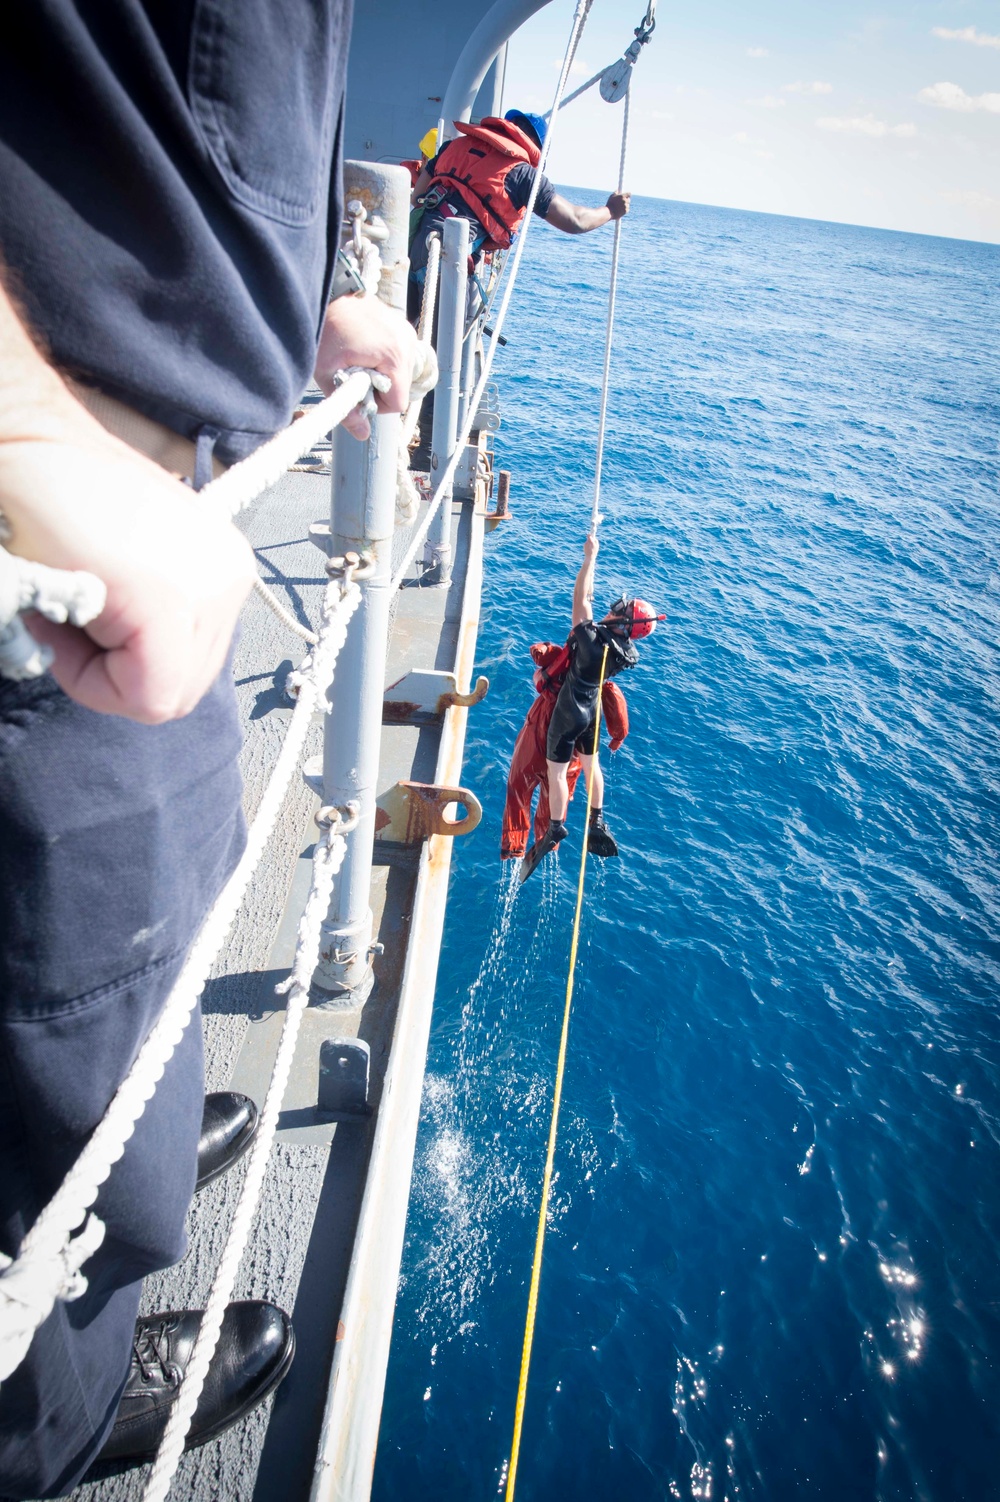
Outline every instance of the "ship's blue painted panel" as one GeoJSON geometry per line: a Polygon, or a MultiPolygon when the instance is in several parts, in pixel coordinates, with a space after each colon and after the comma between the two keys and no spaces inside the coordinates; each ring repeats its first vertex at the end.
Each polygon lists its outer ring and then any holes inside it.
{"type": "MultiPolygon", "coordinates": [[[[492,0],[437,0],[433,7],[408,0],[360,0],[356,8],[349,66],[345,150],[348,159],[395,161],[417,155],[420,138],[438,122],[442,100],[453,69],[472,31],[491,7],[492,0]]],[[[473,111],[474,119],[493,112],[500,106],[503,80],[503,52],[484,80],[473,111]]]]}

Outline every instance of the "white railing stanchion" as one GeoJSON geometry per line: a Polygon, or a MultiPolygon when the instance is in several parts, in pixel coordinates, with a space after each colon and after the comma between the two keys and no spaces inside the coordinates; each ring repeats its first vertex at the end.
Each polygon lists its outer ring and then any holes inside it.
{"type": "MultiPolygon", "coordinates": [[[[435,487],[445,473],[454,452],[460,417],[463,347],[468,285],[469,221],[460,215],[444,223],[439,293],[437,350],[439,373],[434,405],[431,450],[431,482],[435,487]]],[[[450,586],[452,566],[451,526],[452,522],[451,505],[453,482],[449,479],[428,532],[424,560],[436,573],[425,583],[443,587],[450,586]]]]}
{"type": "MultiPolygon", "coordinates": [[[[397,414],[373,417],[371,438],[361,444],[340,428],[332,435],[331,547],[334,555],[359,554],[366,562],[361,604],[351,624],[338,667],[338,678],[326,722],[323,759],[323,802],[332,806],[358,805],[358,823],[347,839],[347,853],[335,880],[329,911],[322,930],[316,986],[335,995],[365,1000],[372,987],[371,947],[373,921],[370,900],[376,793],[391,595],[391,555],[397,496],[397,476],[402,420],[397,414]]],[[[378,295],[404,312],[408,268],[409,174],[402,168],[369,163],[345,163],[345,198],[363,201],[370,216],[378,215],[389,231],[381,247],[383,263],[378,295]]]]}

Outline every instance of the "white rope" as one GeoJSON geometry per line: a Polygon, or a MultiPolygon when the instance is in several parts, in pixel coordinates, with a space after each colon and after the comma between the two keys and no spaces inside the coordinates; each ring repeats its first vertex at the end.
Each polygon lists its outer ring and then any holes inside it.
{"type": "Polygon", "coordinates": [[[254,589],[257,594],[288,629],[308,644],[315,645],[318,640],[316,633],[298,621],[283,604],[275,593],[257,576],[254,581],[254,589]]]}
{"type": "MultiPolygon", "coordinates": [[[[425,395],[438,381],[438,368],[435,354],[432,370],[429,361],[419,380],[414,381],[411,401],[403,420],[397,458],[396,522],[401,525],[410,525],[416,516],[421,498],[409,466],[409,451],[411,442],[416,432],[425,395]]],[[[429,350],[439,279],[441,248],[441,236],[436,232],[428,237],[428,254],[421,308],[417,329],[418,339],[422,347],[429,350]]]]}
{"type": "Polygon", "coordinates": [[[337,657],[345,639],[348,622],[360,602],[361,592],[350,577],[344,585],[334,580],[327,588],[320,639],[303,674],[298,698],[278,759],[249,832],[244,854],[209,914],[187,958],[160,1017],[76,1163],[28,1233],[14,1262],[0,1269],[0,1383],[7,1378],[23,1360],[35,1330],[49,1315],[57,1298],[78,1297],[87,1288],[78,1268],[104,1235],[97,1217],[87,1215],[112,1167],[120,1157],[181,1038],[276,823],[288,785],[298,765],[314,709],[331,680],[337,657]],[[82,1236],[71,1242],[71,1235],[87,1218],[82,1236]],[[83,1237],[89,1250],[80,1250],[83,1237]]]}
{"type": "Polygon", "coordinates": [[[417,329],[418,339],[423,342],[431,341],[439,277],[441,250],[441,235],[435,231],[427,239],[427,258],[421,308],[417,329]]]}
{"type": "Polygon", "coordinates": [[[360,273],[366,292],[373,296],[378,296],[382,270],[381,257],[377,243],[369,239],[364,240],[360,273]]]}
{"type": "MultiPolygon", "coordinates": [[[[559,108],[563,109],[580,97],[602,78],[606,69],[602,68],[594,75],[560,102],[559,108]]],[[[552,110],[542,117],[547,120],[551,117],[552,110]]]]}
{"type": "MultiPolygon", "coordinates": [[[[241,1195],[195,1343],[144,1493],[144,1502],[164,1502],[183,1451],[186,1437],[217,1345],[225,1313],[252,1228],[294,1056],[300,1023],[308,1002],[310,983],[318,962],[322,924],[329,909],[335,875],[339,871],[347,848],[344,836],[354,825],[341,823],[333,810],[335,818],[316,845],[311,889],[299,925],[296,950],[291,976],[275,988],[278,993],[287,993],[286,1015],[270,1082],[241,1195]]],[[[329,654],[330,640],[324,636],[315,655],[313,672],[321,677],[327,672],[325,654],[329,654]]]]}
{"type": "MultiPolygon", "coordinates": [[[[0,675],[18,681],[41,676],[53,660],[53,650],[36,642],[20,619],[19,612],[34,609],[49,620],[83,626],[93,620],[104,607],[106,592],[103,582],[87,572],[56,569],[16,556],[0,545],[0,675]]],[[[5,520],[0,516],[0,543],[10,536],[5,520]]]]}
{"type": "Polygon", "coordinates": [[[219,1338],[225,1312],[251,1232],[293,1060],[301,1020],[307,1006],[312,975],[318,961],[322,923],[329,908],[335,876],[341,866],[348,845],[342,835],[329,830],[317,845],[314,861],[312,886],[299,927],[295,964],[291,978],[275,990],[288,992],[287,1009],[271,1080],[238,1205],[191,1356],[144,1492],[144,1502],[164,1502],[184,1450],[185,1441],[219,1338]]]}
{"type": "Polygon", "coordinates": [[[244,460],[236,464],[200,492],[201,497],[219,505],[231,516],[236,516],[260,494],[283,475],[296,460],[345,419],[354,408],[365,403],[373,389],[388,390],[389,380],[374,372],[353,368],[340,374],[338,387],[331,395],[308,409],[303,415],[244,460]]]}
{"type": "MultiPolygon", "coordinates": [[[[493,361],[517,279],[539,190],[551,147],[552,127],[547,132],[539,163],[534,175],[521,231],[516,242],[504,293],[497,316],[493,323],[494,333],[484,359],[481,375],[467,407],[467,414],[453,452],[436,487],[425,515],[413,536],[391,582],[392,592],[399,588],[418,550],[425,540],[431,523],[449,490],[478,411],[491,371],[493,361]]],[[[579,41],[594,0],[577,0],[576,10],[552,106],[552,117],[556,117],[579,41]]]]}
{"type": "MultiPolygon", "coordinates": [[[[589,532],[595,535],[600,520],[599,507],[606,428],[612,348],[617,291],[622,218],[615,220],[610,279],[603,368],[592,506],[589,532]]],[[[622,194],[624,187],[631,95],[629,87],[625,94],[618,186],[618,193],[622,194]]]]}

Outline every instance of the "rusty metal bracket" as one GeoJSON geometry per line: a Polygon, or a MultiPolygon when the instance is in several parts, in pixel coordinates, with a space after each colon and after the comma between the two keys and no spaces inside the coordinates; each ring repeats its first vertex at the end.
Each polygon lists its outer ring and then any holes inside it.
{"type": "Polygon", "coordinates": [[[498,481],[496,506],[494,512],[487,512],[485,518],[486,530],[491,531],[502,521],[510,519],[513,514],[510,508],[509,499],[511,474],[509,470],[501,470],[496,473],[498,481]]]}
{"type": "Polygon", "coordinates": [[[489,690],[489,680],[481,675],[467,694],[458,691],[456,675],[451,672],[435,670],[411,670],[385,690],[383,702],[383,724],[427,725],[437,723],[448,710],[455,707],[470,707],[481,702],[489,690]]]}
{"type": "Polygon", "coordinates": [[[399,846],[413,846],[434,835],[454,836],[467,834],[477,827],[482,817],[482,807],[477,797],[469,789],[408,781],[401,781],[377,799],[375,817],[375,845],[384,842],[399,846]],[[446,817],[446,810],[449,804],[461,804],[466,810],[464,818],[455,819],[446,817]]]}

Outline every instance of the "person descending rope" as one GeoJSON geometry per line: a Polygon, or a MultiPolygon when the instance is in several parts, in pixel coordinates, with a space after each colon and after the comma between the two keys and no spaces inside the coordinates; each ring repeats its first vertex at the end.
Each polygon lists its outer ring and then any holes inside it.
{"type": "MultiPolygon", "coordinates": [[[[593,532],[585,538],[583,562],[574,587],[572,628],[561,657],[546,670],[550,680],[561,675],[561,682],[545,735],[549,814],[548,827],[527,852],[522,863],[521,881],[530,876],[547,853],[567,836],[566,818],[571,792],[569,776],[572,763],[577,755],[592,792],[587,851],[602,858],[618,856],[618,845],[603,818],[604,785],[595,738],[598,701],[607,680],[639,663],[634,641],[652,634],[657,620],[666,619],[644,601],[622,594],[611,606],[603,620],[595,623],[592,610],[594,572],[599,543],[593,532]]],[[[621,744],[620,725],[612,725],[613,747],[621,744]]],[[[627,711],[623,724],[627,734],[627,711]]]]}

